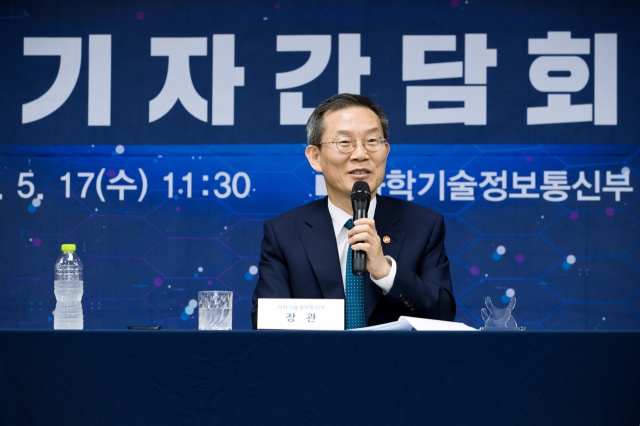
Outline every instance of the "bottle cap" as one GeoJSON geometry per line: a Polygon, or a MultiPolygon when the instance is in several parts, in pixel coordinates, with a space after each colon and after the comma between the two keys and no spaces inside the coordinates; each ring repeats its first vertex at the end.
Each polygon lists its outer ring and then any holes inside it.
{"type": "Polygon", "coordinates": [[[74,244],[63,244],[61,248],[62,251],[65,252],[75,252],[76,250],[76,245],[74,244]]]}

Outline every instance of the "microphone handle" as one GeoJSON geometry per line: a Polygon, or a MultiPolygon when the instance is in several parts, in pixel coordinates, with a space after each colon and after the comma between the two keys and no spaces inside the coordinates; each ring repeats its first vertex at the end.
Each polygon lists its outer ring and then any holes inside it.
{"type": "Polygon", "coordinates": [[[362,251],[354,251],[352,248],[352,273],[358,276],[363,275],[366,270],[366,252],[362,251]]]}
{"type": "MultiPolygon", "coordinates": [[[[364,274],[366,270],[366,252],[362,251],[356,251],[352,249],[352,273],[359,276],[364,274]]],[[[361,202],[354,202],[354,221],[363,218],[367,217],[368,206],[366,200],[361,202]]]]}

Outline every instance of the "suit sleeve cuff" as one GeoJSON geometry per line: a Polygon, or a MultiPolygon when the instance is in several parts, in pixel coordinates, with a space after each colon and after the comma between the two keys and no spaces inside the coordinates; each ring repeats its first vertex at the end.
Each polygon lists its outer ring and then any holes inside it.
{"type": "Polygon", "coordinates": [[[379,279],[375,279],[371,274],[370,276],[371,280],[379,287],[385,296],[391,289],[393,285],[395,278],[397,269],[395,260],[389,256],[384,257],[390,262],[391,266],[390,272],[386,277],[379,279]]]}

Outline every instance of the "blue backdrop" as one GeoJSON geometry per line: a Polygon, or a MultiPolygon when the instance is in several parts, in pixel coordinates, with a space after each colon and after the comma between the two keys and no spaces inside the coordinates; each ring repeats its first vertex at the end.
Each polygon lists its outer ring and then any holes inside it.
{"type": "Polygon", "coordinates": [[[322,177],[313,172],[304,157],[306,119],[315,105],[337,92],[360,92],[380,104],[389,115],[391,152],[382,193],[424,205],[446,215],[448,251],[458,307],[457,320],[478,327],[485,295],[505,303],[517,295],[516,320],[529,329],[640,329],[640,209],[638,201],[638,144],[640,9],[634,2],[515,1],[492,4],[477,0],[418,2],[191,2],[179,5],[169,1],[108,2],[92,5],[77,1],[16,2],[0,5],[0,84],[0,328],[52,328],[53,266],[61,243],[76,243],[85,266],[85,328],[122,328],[130,324],[160,324],[166,328],[197,328],[196,292],[207,289],[234,290],[234,329],[250,328],[250,300],[258,275],[259,248],[264,220],[326,194],[322,177]]]}

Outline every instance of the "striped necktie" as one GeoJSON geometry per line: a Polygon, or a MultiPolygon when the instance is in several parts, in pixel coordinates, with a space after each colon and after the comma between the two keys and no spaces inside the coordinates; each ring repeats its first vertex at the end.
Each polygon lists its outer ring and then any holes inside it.
{"type": "MultiPolygon", "coordinates": [[[[346,280],[345,290],[346,318],[346,329],[351,329],[365,327],[366,325],[364,299],[364,275],[357,276],[352,273],[352,254],[351,245],[349,245],[347,257],[346,272],[345,276],[346,280]]],[[[353,220],[349,219],[344,226],[350,231],[353,227],[353,220]]]]}

